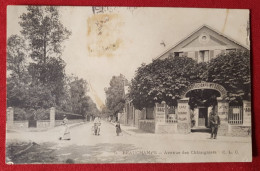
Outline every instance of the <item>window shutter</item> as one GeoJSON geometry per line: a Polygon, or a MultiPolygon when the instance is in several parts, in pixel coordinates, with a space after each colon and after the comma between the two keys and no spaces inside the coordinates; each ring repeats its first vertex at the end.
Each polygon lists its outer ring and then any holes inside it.
{"type": "Polygon", "coordinates": [[[210,54],[209,59],[210,60],[214,58],[214,50],[210,50],[210,54]]]}
{"type": "Polygon", "coordinates": [[[199,62],[198,61],[198,51],[195,51],[195,61],[199,62]]]}

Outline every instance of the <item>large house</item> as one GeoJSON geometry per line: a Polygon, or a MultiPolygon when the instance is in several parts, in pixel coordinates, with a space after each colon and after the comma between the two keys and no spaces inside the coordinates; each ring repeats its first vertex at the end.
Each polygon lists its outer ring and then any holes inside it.
{"type": "MultiPolygon", "coordinates": [[[[189,98],[185,94],[196,89],[210,89],[219,92],[218,101],[216,112],[220,117],[223,122],[221,123],[220,134],[226,135],[234,130],[246,129],[244,131],[240,131],[240,133],[245,134],[251,129],[251,125],[250,121],[251,115],[251,102],[247,101],[243,102],[243,107],[237,108],[230,108],[228,102],[223,99],[226,95],[226,91],[224,87],[218,84],[213,83],[203,82],[192,85],[184,95],[183,99],[179,100],[178,107],[169,107],[164,103],[158,104],[153,108],[146,109],[142,111],[136,110],[130,101],[126,104],[125,109],[121,116],[122,120],[125,123],[130,125],[137,126],[141,129],[149,132],[160,133],[189,133],[192,127],[196,127],[208,129],[209,125],[209,120],[208,120],[211,108],[204,106],[199,106],[193,110],[190,110],[188,103],[189,98]],[[192,121],[191,115],[194,119],[194,126],[191,125],[192,121]],[[233,130],[233,126],[235,125],[233,130]]],[[[205,25],[199,28],[172,47],[164,52],[155,59],[164,59],[171,56],[179,57],[182,56],[186,56],[191,58],[198,62],[208,62],[212,59],[217,57],[219,54],[231,51],[244,50],[249,50],[249,48],[221,33],[205,25]]]]}

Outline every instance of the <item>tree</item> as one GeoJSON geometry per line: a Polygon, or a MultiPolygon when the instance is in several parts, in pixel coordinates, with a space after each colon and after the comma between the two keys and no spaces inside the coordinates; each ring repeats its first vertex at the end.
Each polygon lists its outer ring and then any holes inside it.
{"type": "MultiPolygon", "coordinates": [[[[231,105],[241,105],[243,100],[250,100],[251,96],[250,64],[250,55],[249,51],[235,51],[237,52],[223,53],[208,63],[197,63],[189,57],[169,57],[163,60],[155,60],[151,63],[147,65],[144,64],[136,70],[136,74],[131,85],[130,97],[133,101],[134,106],[138,109],[153,107],[157,103],[164,101],[171,106],[176,106],[178,101],[188,86],[194,83],[203,81],[216,83],[222,85],[227,90],[228,94],[227,100],[229,101],[231,105]]],[[[217,103],[216,97],[219,92],[207,90],[196,90],[189,93],[190,100],[189,103],[192,109],[199,105],[211,106],[215,107],[217,103]]]]}
{"type": "Polygon", "coordinates": [[[64,87],[65,81],[65,62],[61,58],[63,47],[62,45],[65,40],[68,39],[71,33],[66,27],[64,27],[60,20],[60,16],[57,7],[49,6],[45,7],[35,6],[27,6],[27,12],[22,14],[20,17],[20,21],[19,23],[22,28],[21,33],[26,41],[28,53],[28,56],[34,61],[30,63],[29,62],[28,71],[32,79],[32,86],[41,86],[41,84],[51,91],[51,93],[55,99],[55,105],[60,107],[65,91],[64,87]]]}
{"type": "Polygon", "coordinates": [[[106,105],[107,109],[108,109],[115,115],[123,109],[125,104],[125,97],[124,88],[125,82],[127,82],[125,78],[121,73],[119,76],[113,76],[111,80],[110,81],[110,87],[109,87],[105,90],[106,96],[106,105]]]}
{"type": "Polygon", "coordinates": [[[46,63],[49,58],[54,57],[60,57],[62,52],[62,43],[70,36],[71,32],[67,30],[68,29],[61,24],[59,15],[57,7],[51,6],[42,7],[38,6],[27,6],[27,13],[23,13],[20,17],[21,21],[19,23],[22,28],[21,34],[26,38],[24,39],[28,40],[29,46],[29,54],[32,59],[38,63],[46,63]]]}
{"type": "Polygon", "coordinates": [[[242,100],[250,100],[251,96],[251,88],[250,65],[250,53],[247,49],[246,51],[236,51],[227,53],[223,53],[221,54],[216,58],[211,61],[208,65],[208,80],[211,82],[217,83],[223,86],[227,90],[228,94],[228,98],[227,98],[231,103],[232,104],[236,105],[240,105],[242,104],[242,100]]]}
{"type": "Polygon", "coordinates": [[[7,43],[7,71],[9,72],[8,76],[10,77],[14,77],[18,80],[16,81],[22,81],[25,77],[27,73],[26,72],[26,50],[25,43],[22,37],[21,37],[17,35],[12,35],[8,38],[7,43]]]}
{"type": "Polygon", "coordinates": [[[61,100],[65,94],[66,75],[65,72],[65,62],[60,58],[55,58],[51,57],[48,61],[47,63],[30,63],[28,67],[28,72],[32,79],[32,85],[41,85],[41,84],[51,91],[52,94],[55,98],[55,104],[59,106],[61,105],[61,100]]]}
{"type": "Polygon", "coordinates": [[[195,61],[190,58],[186,57],[171,57],[171,56],[163,60],[155,60],[151,63],[147,65],[143,64],[139,67],[133,80],[131,86],[130,97],[133,101],[135,107],[140,110],[144,108],[153,107],[156,103],[160,103],[164,101],[171,106],[177,106],[177,101],[181,96],[184,90],[191,84],[198,81],[200,77],[198,70],[198,65],[195,61]]]}
{"type": "Polygon", "coordinates": [[[24,45],[24,41],[21,36],[16,35],[12,35],[8,38],[7,43],[7,105],[10,106],[25,106],[25,102],[27,98],[26,92],[28,91],[29,87],[29,77],[26,68],[26,49],[24,45]]]}
{"type": "Polygon", "coordinates": [[[87,102],[86,96],[87,88],[87,82],[85,80],[81,79],[77,78],[79,77],[74,77],[72,82],[70,82],[70,93],[72,112],[83,115],[86,110],[87,102]]]}

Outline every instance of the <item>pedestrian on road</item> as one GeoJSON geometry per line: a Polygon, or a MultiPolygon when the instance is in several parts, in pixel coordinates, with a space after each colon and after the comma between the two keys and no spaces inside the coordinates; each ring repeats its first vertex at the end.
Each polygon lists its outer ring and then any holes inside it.
{"type": "Polygon", "coordinates": [[[100,132],[101,122],[99,117],[96,117],[94,121],[94,127],[93,125],[94,131],[94,135],[100,135],[100,132]]]}
{"type": "Polygon", "coordinates": [[[215,115],[217,114],[213,111],[211,111],[210,121],[211,133],[211,140],[212,138],[216,139],[217,137],[218,128],[220,124],[220,119],[218,115],[215,115]]]}
{"type": "Polygon", "coordinates": [[[64,118],[62,122],[62,127],[63,127],[60,138],[58,139],[61,140],[70,140],[71,139],[70,134],[70,132],[68,124],[68,120],[66,115],[64,115],[64,118]]]}
{"type": "Polygon", "coordinates": [[[117,122],[115,128],[116,126],[116,133],[118,137],[121,132],[122,132],[121,129],[119,121],[117,122]]]}

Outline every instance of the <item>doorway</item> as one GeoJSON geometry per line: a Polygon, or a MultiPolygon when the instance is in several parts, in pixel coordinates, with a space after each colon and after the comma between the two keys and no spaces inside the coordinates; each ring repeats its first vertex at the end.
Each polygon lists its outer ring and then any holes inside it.
{"type": "Polygon", "coordinates": [[[201,127],[208,127],[208,108],[204,107],[203,108],[199,108],[198,121],[198,126],[201,127]]]}

